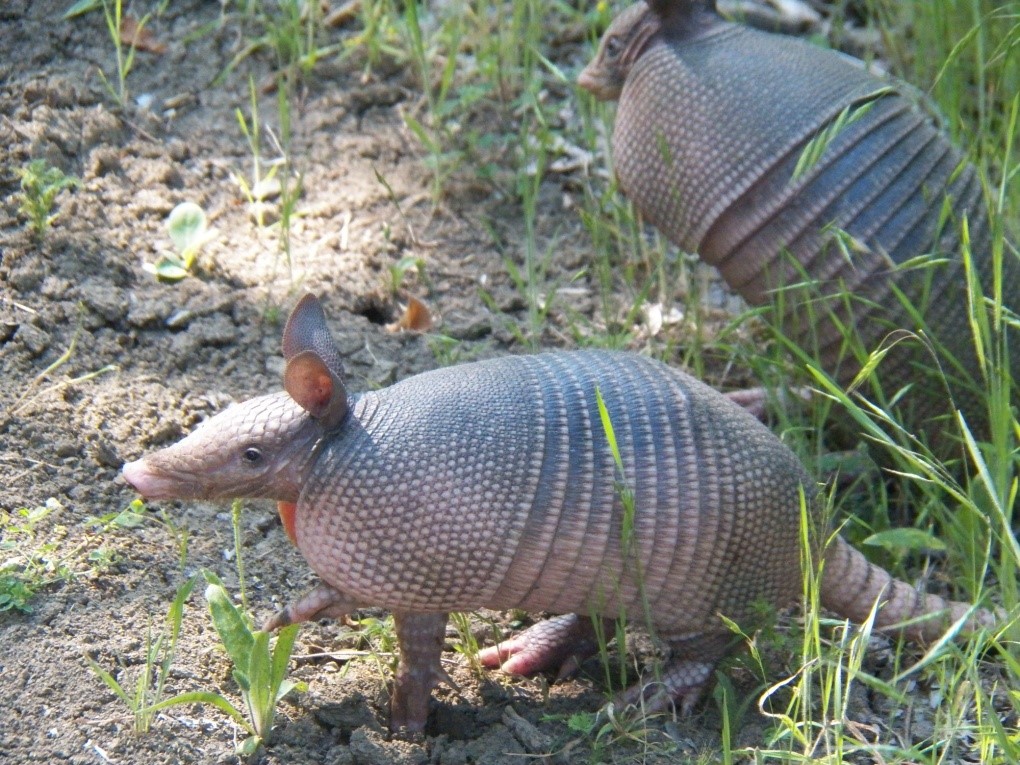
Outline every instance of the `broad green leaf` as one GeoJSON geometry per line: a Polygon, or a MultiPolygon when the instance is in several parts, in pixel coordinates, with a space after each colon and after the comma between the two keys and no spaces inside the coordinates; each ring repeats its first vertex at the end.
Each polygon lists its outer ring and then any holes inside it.
{"type": "Polygon", "coordinates": [[[247,697],[249,708],[256,733],[263,737],[267,736],[271,727],[274,714],[275,698],[274,689],[270,687],[272,676],[271,660],[269,648],[269,634],[260,630],[253,634],[253,644],[247,661],[249,686],[247,697]]]}
{"type": "Polygon", "coordinates": [[[167,255],[161,255],[154,264],[147,263],[143,264],[143,269],[148,272],[154,274],[160,281],[175,282],[180,281],[190,275],[181,260],[167,255]]]}
{"type": "MultiPolygon", "coordinates": [[[[300,626],[296,623],[281,629],[278,633],[272,656],[272,688],[277,692],[286,677],[289,666],[289,661],[300,626]]],[[[281,698],[283,694],[276,693],[276,699],[281,698]]]]}
{"type": "Polygon", "coordinates": [[[232,602],[224,586],[217,576],[211,572],[205,570],[204,575],[209,584],[205,593],[215,628],[237,670],[247,668],[254,643],[253,634],[240,611],[232,602]]]}
{"type": "Polygon", "coordinates": [[[204,239],[207,225],[205,212],[197,204],[190,202],[183,202],[175,207],[171,212],[167,220],[167,228],[171,239],[177,251],[182,254],[195,247],[200,246],[204,239]]]}
{"type": "Polygon", "coordinates": [[[121,528],[135,528],[145,523],[144,504],[132,502],[131,504],[115,516],[111,521],[112,524],[121,528]]]}

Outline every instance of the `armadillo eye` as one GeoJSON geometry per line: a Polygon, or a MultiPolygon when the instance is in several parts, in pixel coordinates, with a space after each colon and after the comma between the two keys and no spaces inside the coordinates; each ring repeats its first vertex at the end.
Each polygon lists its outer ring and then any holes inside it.
{"type": "Polygon", "coordinates": [[[607,37],[605,49],[607,56],[612,59],[617,57],[620,53],[622,49],[622,44],[620,38],[615,35],[607,37]]]}
{"type": "Polygon", "coordinates": [[[243,454],[244,461],[250,465],[254,465],[260,462],[262,457],[262,453],[257,447],[248,447],[243,454]]]}

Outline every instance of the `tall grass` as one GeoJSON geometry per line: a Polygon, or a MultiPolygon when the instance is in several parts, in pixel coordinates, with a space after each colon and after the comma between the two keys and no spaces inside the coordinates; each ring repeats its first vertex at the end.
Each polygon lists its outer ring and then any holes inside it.
{"type": "MultiPolygon", "coordinates": [[[[868,473],[848,491],[833,494],[830,511],[849,520],[845,532],[858,541],[891,529],[898,515],[894,502],[909,501],[912,522],[946,549],[933,585],[965,598],[987,598],[1017,613],[1020,551],[1013,529],[1019,470],[1015,383],[1009,376],[1004,329],[1019,322],[1003,305],[1001,262],[1017,255],[1011,243],[1020,203],[1017,187],[1020,95],[1020,3],[989,0],[868,0],[869,11],[883,34],[884,52],[900,75],[927,92],[945,115],[949,132],[967,152],[986,180],[994,231],[993,262],[998,272],[989,294],[981,294],[966,245],[962,253],[969,277],[958,298],[967,303],[992,428],[988,443],[976,443],[963,419],[954,420],[961,439],[961,466],[946,465],[897,423],[891,409],[898,391],[883,391],[871,373],[882,368],[883,349],[862,347],[847,325],[847,352],[855,355],[866,370],[852,394],[829,378],[811,348],[798,347],[781,334],[773,345],[735,351],[702,334],[703,303],[683,258],[643,228],[607,178],[593,173],[582,179],[577,212],[592,241],[587,279],[600,298],[595,319],[569,318],[574,342],[618,346],[657,342],[635,332],[642,306],[652,303],[677,304],[685,314],[686,351],[673,354],[701,373],[706,352],[739,357],[769,382],[786,377],[792,357],[819,392],[806,414],[779,411],[776,429],[820,476],[830,458],[825,452],[827,424],[836,412],[888,459],[886,471],[868,473]]],[[[518,207],[523,235],[520,251],[508,253],[508,270],[527,302],[526,339],[537,345],[544,327],[558,319],[550,306],[556,280],[549,262],[558,222],[546,219],[541,194],[560,141],[592,150],[597,165],[606,161],[613,110],[594,103],[571,85],[572,73],[556,62],[553,40],[577,24],[589,29],[592,43],[612,14],[606,4],[540,4],[535,0],[482,0],[422,6],[362,3],[366,30],[360,39],[369,51],[399,51],[415,70],[425,96],[406,121],[427,152],[436,199],[446,195],[451,177],[469,173],[518,207]]],[[[1020,634],[1015,624],[992,636],[937,649],[919,658],[893,641],[886,652],[892,670],[883,677],[865,668],[871,628],[834,625],[818,616],[817,573],[805,564],[805,618],[796,669],[765,693],[760,706],[771,725],[759,747],[741,749],[725,740],[726,760],[795,762],[822,761],[949,762],[972,756],[991,763],[1020,761],[1020,743],[1013,728],[1020,710],[1020,634]],[[905,733],[895,711],[910,700],[910,685],[929,689],[928,733],[913,740],[905,733]],[[868,687],[879,719],[863,723],[854,709],[853,692],[868,687]]],[[[886,537],[876,556],[905,576],[923,564],[918,537],[886,537]]]]}
{"type": "MultiPolygon", "coordinates": [[[[805,647],[797,671],[767,692],[762,706],[775,725],[764,749],[754,752],[755,759],[788,762],[842,762],[862,755],[888,762],[1016,762],[1020,756],[1020,742],[1006,720],[1017,720],[1020,698],[1012,689],[1020,686],[1020,631],[1016,623],[1020,550],[1014,528],[1020,469],[1017,382],[1010,376],[1006,328],[1017,328],[1016,318],[1004,304],[1017,298],[1003,293],[1002,262],[1016,256],[1017,212],[1020,208],[1017,115],[1020,110],[1020,4],[964,0],[941,2],[873,0],[869,4],[882,29],[886,52],[898,73],[927,92],[945,116],[947,127],[984,177],[993,228],[993,277],[986,293],[979,283],[964,220],[961,239],[966,278],[956,298],[966,305],[979,368],[968,370],[978,383],[991,425],[986,441],[978,443],[965,419],[947,404],[947,428],[959,434],[960,464],[944,463],[896,419],[892,409],[897,392],[880,388],[883,348],[863,348],[849,324],[845,329],[846,352],[855,354],[864,367],[852,393],[833,381],[811,352],[779,333],[777,357],[793,355],[820,394],[821,407],[805,416],[780,412],[779,429],[817,470],[823,462],[824,427],[835,412],[851,422],[881,457],[885,470],[870,473],[857,489],[834,498],[833,512],[850,518],[846,532],[860,540],[890,527],[895,501],[909,502],[907,516],[926,536],[879,534],[870,538],[899,539],[876,554],[903,576],[915,571],[928,544],[913,546],[909,540],[932,539],[945,551],[933,582],[961,598],[996,602],[1013,615],[996,634],[953,645],[939,645],[921,657],[893,644],[893,676],[884,680],[864,670],[859,651],[869,638],[868,624],[857,630],[839,630],[834,641],[824,637],[813,601],[810,570],[805,577],[805,647]],[[896,724],[890,719],[873,728],[847,715],[848,688],[855,682],[869,688],[872,698],[891,710],[916,703],[906,689],[929,688],[930,704],[925,711],[927,735],[908,740],[886,734],[896,724]]],[[[757,368],[767,374],[780,368],[755,358],[757,368]]]]}

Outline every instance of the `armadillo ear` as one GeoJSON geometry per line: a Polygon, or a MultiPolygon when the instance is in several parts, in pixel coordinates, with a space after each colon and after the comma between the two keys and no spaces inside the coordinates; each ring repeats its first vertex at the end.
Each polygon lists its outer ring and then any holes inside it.
{"type": "Polygon", "coordinates": [[[649,7],[659,17],[663,34],[668,37],[679,36],[686,36],[696,29],[698,17],[706,12],[715,15],[716,11],[716,5],[714,0],[646,0],[649,7]]]}
{"type": "Polygon", "coordinates": [[[342,382],[314,350],[305,350],[288,359],[284,375],[284,386],[290,396],[328,431],[333,429],[343,422],[349,410],[347,392],[342,382]]]}
{"type": "Polygon", "coordinates": [[[312,350],[324,361],[334,375],[342,381],[344,377],[341,355],[335,345],[326,323],[325,315],[320,302],[314,294],[309,293],[302,297],[290,314],[283,335],[283,354],[287,361],[303,351],[312,350]]]}
{"type": "Polygon", "coordinates": [[[348,412],[348,399],[341,356],[332,339],[321,304],[316,296],[310,293],[303,296],[290,314],[283,335],[283,351],[287,364],[284,376],[284,386],[293,399],[329,430],[340,424],[348,412]]]}

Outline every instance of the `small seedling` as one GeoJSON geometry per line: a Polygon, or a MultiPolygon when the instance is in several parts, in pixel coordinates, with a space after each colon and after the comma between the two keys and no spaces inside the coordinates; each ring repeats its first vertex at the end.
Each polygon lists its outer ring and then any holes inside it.
{"type": "Polygon", "coordinates": [[[167,218],[167,230],[176,252],[162,254],[154,264],[145,264],[144,269],[163,281],[174,282],[179,281],[189,275],[203,246],[214,238],[216,231],[208,229],[206,215],[200,206],[191,202],[185,202],[176,206],[167,218]]]}
{"type": "Polygon", "coordinates": [[[177,524],[164,510],[160,510],[158,515],[151,514],[141,499],[135,499],[123,510],[92,518],[88,518],[85,522],[96,527],[102,532],[110,528],[132,529],[147,523],[155,523],[165,528],[169,533],[177,546],[179,567],[183,570],[186,564],[188,552],[189,532],[188,528],[177,524]]]}
{"type": "Polygon", "coordinates": [[[66,527],[59,524],[48,528],[44,536],[36,527],[51,515],[62,511],[64,507],[56,498],[49,498],[44,505],[31,508],[20,508],[11,513],[0,510],[0,552],[4,557],[0,561],[0,612],[12,610],[31,612],[30,600],[41,590],[54,583],[73,581],[81,572],[101,570],[112,562],[112,557],[101,548],[86,550],[96,541],[92,535],[71,536],[66,527]]]}
{"type": "MultiPolygon", "coordinates": [[[[120,108],[124,108],[128,101],[128,91],[126,81],[133,67],[138,48],[131,39],[125,43],[125,23],[122,0],[102,0],[102,6],[109,35],[114,45],[116,60],[116,86],[102,69],[99,69],[99,75],[111,96],[120,108]]],[[[134,24],[133,38],[137,39],[142,33],[145,26],[149,20],[151,14],[147,14],[134,24]]],[[[66,13],[65,17],[73,11],[73,7],[66,13]]]]}
{"type": "Polygon", "coordinates": [[[389,266],[389,289],[392,294],[397,294],[404,284],[405,280],[410,275],[419,278],[424,278],[425,258],[414,256],[404,256],[395,263],[389,266]]]}
{"type": "Polygon", "coordinates": [[[471,615],[461,612],[455,612],[450,615],[450,621],[457,633],[457,638],[454,643],[454,650],[464,656],[473,673],[479,676],[484,674],[481,663],[478,659],[479,644],[472,629],[471,615]]]}
{"type": "Polygon", "coordinates": [[[439,366],[450,366],[465,360],[467,351],[462,340],[442,334],[436,334],[426,337],[426,344],[439,366]]]}
{"type": "Polygon", "coordinates": [[[367,616],[349,622],[351,627],[355,630],[359,641],[375,664],[380,676],[384,681],[396,671],[397,665],[397,640],[395,626],[392,614],[382,618],[367,616]]]}
{"type": "Polygon", "coordinates": [[[52,212],[56,197],[63,189],[79,187],[80,182],[76,177],[66,175],[58,168],[49,165],[45,159],[36,159],[16,171],[20,179],[21,193],[19,194],[20,210],[28,219],[30,228],[36,237],[41,240],[58,215],[52,212]]]}
{"type": "MultiPolygon", "coordinates": [[[[61,506],[54,498],[44,505],[33,508],[20,508],[12,514],[4,512],[0,516],[0,528],[3,532],[3,538],[0,542],[0,552],[13,555],[0,563],[0,612],[11,610],[30,612],[29,602],[36,592],[51,581],[46,572],[42,546],[28,552],[20,551],[27,541],[30,547],[35,538],[35,525],[61,506]]],[[[55,573],[59,576],[63,573],[59,568],[55,573]]]]}
{"type": "Polygon", "coordinates": [[[215,629],[234,667],[232,675],[238,686],[248,712],[248,718],[222,694],[208,691],[200,691],[183,693],[149,707],[152,712],[179,704],[203,703],[213,705],[229,716],[249,734],[238,747],[238,754],[247,757],[254,755],[269,738],[278,702],[292,690],[305,691],[308,685],[285,678],[299,626],[291,625],[279,631],[274,648],[270,649],[270,637],[267,632],[251,629],[248,617],[233,604],[221,580],[213,572],[203,571],[208,584],[205,594],[215,629]]]}
{"type": "Polygon", "coordinates": [[[147,733],[157,710],[156,706],[162,699],[171,664],[174,659],[183,616],[184,604],[198,580],[196,574],[180,586],[168,612],[164,626],[154,641],[151,626],[147,632],[144,664],[131,692],[109,672],[101,667],[95,660],[86,655],[85,659],[91,669],[131,711],[135,733],[147,733]]]}
{"type": "Polygon", "coordinates": [[[266,161],[262,155],[262,127],[259,115],[258,100],[258,91],[253,78],[249,78],[249,94],[250,104],[249,117],[239,108],[234,111],[242,134],[248,143],[252,158],[252,172],[250,181],[238,172],[233,173],[233,177],[239,188],[247,200],[258,227],[262,228],[266,225],[265,210],[266,190],[276,183],[275,176],[281,164],[281,161],[266,161]],[[269,167],[268,171],[262,170],[265,165],[269,167]]]}

